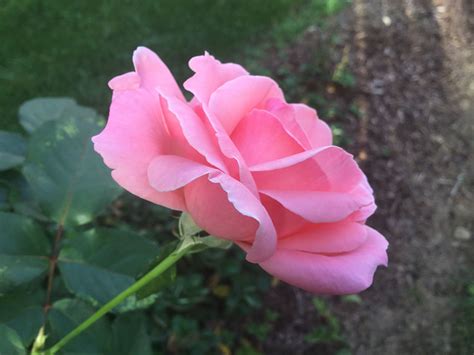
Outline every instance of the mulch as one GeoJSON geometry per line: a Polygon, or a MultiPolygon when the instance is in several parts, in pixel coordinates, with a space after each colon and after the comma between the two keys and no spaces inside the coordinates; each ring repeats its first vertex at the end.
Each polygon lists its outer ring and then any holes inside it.
{"type": "MultiPolygon", "coordinates": [[[[389,241],[389,268],[377,270],[373,286],[361,294],[362,304],[346,304],[339,297],[327,298],[333,311],[343,323],[345,337],[353,354],[448,354],[458,351],[454,346],[457,316],[456,303],[467,279],[474,280],[474,173],[474,46],[474,3],[468,0],[404,1],[376,0],[355,0],[351,7],[339,15],[332,27],[343,39],[338,54],[348,50],[350,66],[358,81],[355,88],[333,92],[334,99],[356,103],[360,111],[358,116],[350,114],[334,118],[350,138],[347,149],[356,156],[375,191],[378,210],[368,223],[383,233],[389,241]]],[[[282,315],[265,345],[265,354],[294,354],[335,353],[341,344],[310,345],[303,339],[306,333],[323,322],[314,311],[310,295],[281,285],[267,297],[267,306],[281,309],[282,315]]],[[[289,61],[305,60],[304,53],[318,50],[325,35],[313,30],[308,31],[290,50],[289,61]]]]}

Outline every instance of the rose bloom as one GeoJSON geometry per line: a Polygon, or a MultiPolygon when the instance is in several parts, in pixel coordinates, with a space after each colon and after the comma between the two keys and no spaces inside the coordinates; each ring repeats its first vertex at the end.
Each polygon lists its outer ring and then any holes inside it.
{"type": "Polygon", "coordinates": [[[190,59],[189,65],[195,74],[184,83],[184,88],[194,95],[190,103],[186,100],[169,70],[155,53],[140,46],[133,54],[134,71],[116,77],[109,82],[113,95],[108,122],[104,130],[93,139],[95,149],[103,158],[117,183],[130,192],[153,203],[189,213],[199,227],[216,237],[233,241],[247,253],[247,261],[258,264],[269,273],[288,283],[317,294],[349,294],[361,291],[370,286],[377,266],[387,264],[387,242],[383,236],[364,223],[375,210],[373,192],[366,178],[351,155],[332,144],[332,134],[328,125],[319,119],[315,110],[303,104],[288,104],[277,84],[268,77],[251,75],[240,65],[229,63],[223,64],[207,53],[190,59]]]}

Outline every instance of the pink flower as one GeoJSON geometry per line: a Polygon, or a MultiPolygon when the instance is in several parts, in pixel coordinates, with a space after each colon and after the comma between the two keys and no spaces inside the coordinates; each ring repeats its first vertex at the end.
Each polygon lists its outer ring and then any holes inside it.
{"type": "Polygon", "coordinates": [[[258,264],[269,273],[293,285],[317,294],[344,294],[360,292],[370,286],[377,266],[387,264],[387,242],[381,234],[365,225],[365,221],[376,209],[372,191],[365,176],[351,156],[342,149],[332,145],[332,134],[327,125],[317,117],[316,111],[302,104],[288,104],[277,84],[268,77],[250,75],[238,64],[223,64],[208,54],[192,58],[188,65],[196,73],[183,84],[195,97],[187,102],[167,67],[156,54],[140,46],[133,55],[135,70],[112,79],[109,84],[113,91],[109,120],[103,132],[93,138],[96,150],[112,170],[112,177],[131,193],[157,204],[189,213],[198,225],[212,235],[233,241],[247,252],[247,260],[258,264]]]}

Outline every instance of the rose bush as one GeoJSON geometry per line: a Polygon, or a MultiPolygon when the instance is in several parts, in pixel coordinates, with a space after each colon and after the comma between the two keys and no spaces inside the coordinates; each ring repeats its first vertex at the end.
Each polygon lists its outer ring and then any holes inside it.
{"type": "Polygon", "coordinates": [[[112,170],[112,176],[120,185],[135,195],[157,204],[189,213],[198,226],[217,237],[233,241],[247,252],[247,260],[258,264],[269,273],[293,285],[317,294],[343,294],[359,292],[370,286],[377,266],[387,264],[387,242],[383,236],[365,224],[366,219],[376,210],[372,191],[365,176],[351,156],[342,149],[332,145],[331,129],[317,117],[316,111],[302,104],[288,104],[277,84],[268,77],[250,75],[243,67],[231,63],[223,64],[208,54],[191,58],[189,65],[195,74],[183,84],[194,96],[190,102],[186,100],[167,67],[156,54],[140,46],[133,55],[135,70],[112,79],[109,84],[113,92],[109,118],[105,129],[93,139],[96,150],[112,170]]]}

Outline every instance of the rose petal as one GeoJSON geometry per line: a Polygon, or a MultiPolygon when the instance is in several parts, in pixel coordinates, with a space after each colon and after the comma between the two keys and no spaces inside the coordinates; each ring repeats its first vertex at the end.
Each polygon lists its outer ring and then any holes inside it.
{"type": "Polygon", "coordinates": [[[367,238],[367,228],[363,225],[359,223],[344,222],[342,223],[318,224],[313,224],[294,234],[285,238],[279,240],[278,245],[278,249],[296,250],[314,253],[327,254],[338,254],[351,251],[359,247],[364,244],[367,238]]]}
{"type": "MultiPolygon", "coordinates": [[[[368,288],[372,284],[375,271],[378,265],[387,265],[387,255],[386,251],[388,244],[385,238],[372,228],[365,226],[368,232],[366,242],[359,248],[349,252],[331,256],[301,251],[284,249],[278,249],[272,257],[259,265],[265,270],[285,282],[316,294],[352,294],[360,292],[368,288]]],[[[242,248],[249,248],[244,243],[238,243],[242,248]]]]}
{"type": "Polygon", "coordinates": [[[185,187],[185,197],[189,212],[197,224],[212,235],[236,241],[241,240],[254,241],[248,251],[247,260],[254,262],[262,261],[268,258],[274,253],[277,239],[275,229],[269,216],[262,204],[243,184],[227,175],[220,173],[209,175],[209,182],[202,178],[185,187]]]}
{"type": "Polygon", "coordinates": [[[322,149],[319,153],[314,156],[314,159],[324,172],[331,185],[331,191],[350,191],[356,188],[366,179],[363,173],[358,166],[352,155],[346,152],[342,148],[331,146],[326,149],[322,149]]]}
{"type": "Polygon", "coordinates": [[[376,211],[377,207],[377,205],[373,202],[369,204],[364,206],[357,211],[356,211],[348,217],[348,220],[354,221],[362,223],[365,223],[368,218],[376,211]]]}
{"type": "Polygon", "coordinates": [[[214,113],[221,123],[227,133],[230,135],[241,119],[243,119],[253,108],[264,108],[266,101],[271,98],[276,98],[284,100],[283,94],[277,84],[269,78],[258,76],[241,76],[227,82],[217,89],[211,96],[209,100],[209,109],[214,113]]]}
{"type": "Polygon", "coordinates": [[[249,169],[253,172],[253,176],[259,189],[266,190],[303,190],[330,191],[331,185],[324,172],[314,159],[314,156],[321,152],[323,149],[315,149],[317,150],[308,151],[283,158],[252,166],[249,169]]]}
{"type": "MultiPolygon", "coordinates": [[[[209,109],[205,106],[199,106],[199,112],[202,116],[204,121],[206,121],[208,125],[208,129],[213,133],[216,138],[220,148],[223,154],[237,165],[238,173],[238,179],[256,196],[258,196],[256,185],[252,175],[245,161],[237,148],[223,127],[221,123],[209,109]]],[[[235,177],[235,173],[230,175],[235,177]]],[[[233,173],[234,169],[230,168],[233,173]]]]}
{"type": "Polygon", "coordinates": [[[315,110],[303,104],[291,104],[295,111],[295,116],[300,126],[305,133],[312,147],[315,148],[332,145],[332,132],[329,126],[323,121],[319,119],[315,110]]]}
{"type": "Polygon", "coordinates": [[[280,169],[283,169],[294,166],[300,163],[310,159],[320,152],[324,150],[329,149],[329,147],[323,147],[321,148],[317,148],[299,153],[294,155],[271,161],[250,166],[249,169],[253,172],[257,172],[272,171],[280,169]]]}
{"type": "Polygon", "coordinates": [[[308,221],[290,211],[283,206],[277,201],[263,194],[260,194],[260,199],[265,208],[269,214],[271,218],[276,229],[277,235],[279,239],[283,238],[289,235],[291,235],[302,229],[303,227],[308,225],[308,221]]]}
{"type": "Polygon", "coordinates": [[[327,223],[340,221],[344,219],[354,212],[363,207],[365,202],[364,200],[358,200],[356,196],[346,193],[319,191],[296,191],[274,190],[260,190],[260,192],[274,199],[280,203],[290,211],[313,223],[327,223]]]}
{"type": "Polygon", "coordinates": [[[112,90],[116,90],[120,91],[125,90],[131,90],[139,88],[140,84],[140,78],[136,72],[129,72],[115,77],[109,81],[108,85],[112,90]]]}
{"type": "Polygon", "coordinates": [[[239,65],[231,63],[227,63],[223,64],[212,56],[206,52],[205,55],[193,57],[189,62],[189,67],[196,73],[184,83],[184,88],[193,93],[196,98],[202,103],[207,104],[212,93],[226,82],[243,75],[248,75],[247,71],[239,65]]]}
{"type": "Polygon", "coordinates": [[[228,172],[223,156],[217,144],[206,127],[205,126],[198,115],[185,103],[173,97],[169,97],[164,99],[165,103],[163,111],[168,123],[169,122],[178,122],[180,126],[180,130],[179,134],[183,136],[187,143],[203,156],[207,161],[210,164],[225,172],[228,172]]]}
{"type": "Polygon", "coordinates": [[[167,149],[169,140],[165,130],[158,95],[151,93],[144,89],[138,89],[131,91],[123,91],[115,95],[111,105],[109,118],[106,126],[102,132],[93,138],[95,150],[103,157],[105,164],[113,170],[112,176],[120,185],[130,192],[149,201],[174,209],[185,210],[184,199],[180,193],[162,193],[155,190],[149,185],[147,173],[148,166],[152,159],[161,154],[167,149]]]}
{"type": "Polygon", "coordinates": [[[163,192],[174,191],[190,183],[200,177],[207,174],[219,171],[208,166],[203,165],[185,158],[173,155],[160,155],[152,160],[148,168],[148,176],[150,185],[158,191],[163,192]]]}
{"type": "Polygon", "coordinates": [[[239,123],[233,132],[231,138],[248,165],[253,165],[268,161],[282,158],[289,155],[293,155],[301,152],[302,148],[287,132],[277,118],[269,112],[264,110],[254,109],[244,118],[239,123]]]}
{"type": "Polygon", "coordinates": [[[296,118],[295,110],[293,106],[281,100],[277,99],[269,99],[266,104],[266,109],[278,118],[289,135],[295,139],[299,143],[301,147],[307,150],[311,149],[312,147],[305,133],[299,124],[296,118]]]}
{"type": "Polygon", "coordinates": [[[174,96],[184,101],[184,97],[168,67],[164,64],[157,54],[145,47],[138,47],[134,52],[133,57],[133,61],[136,73],[140,76],[140,85],[149,90],[153,90],[157,89],[160,93],[166,96],[174,96]]]}
{"type": "Polygon", "coordinates": [[[371,191],[370,187],[366,189],[360,189],[366,178],[351,155],[340,148],[335,146],[329,146],[327,147],[317,148],[280,159],[250,166],[258,186],[261,189],[302,190],[306,189],[310,190],[340,192],[346,192],[357,191],[357,195],[366,197],[365,205],[370,202],[371,191]]]}

